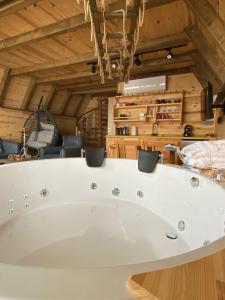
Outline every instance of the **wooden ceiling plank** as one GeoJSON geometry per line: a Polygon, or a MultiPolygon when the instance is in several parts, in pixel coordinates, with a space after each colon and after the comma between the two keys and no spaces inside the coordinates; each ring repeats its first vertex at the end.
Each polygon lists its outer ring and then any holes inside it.
{"type": "Polygon", "coordinates": [[[41,0],[7,0],[9,1],[4,1],[4,2],[0,4],[0,18],[10,14],[12,14],[29,6],[32,5],[36,4],[36,3],[41,0]]]}
{"type": "MultiPolygon", "coordinates": [[[[90,25],[90,21],[85,21],[84,14],[79,14],[79,15],[71,17],[61,21],[48,25],[36,29],[28,32],[23,33],[13,37],[11,37],[1,41],[0,46],[0,51],[3,51],[24,45],[33,42],[63,34],[68,32],[77,30],[85,26],[90,25]]],[[[155,3],[153,7],[162,5],[166,3],[172,2],[171,0],[169,1],[152,1],[155,3]]],[[[102,21],[97,11],[94,15],[98,22],[102,21]]],[[[31,3],[35,0],[17,0],[17,1],[31,3]]],[[[115,3],[109,6],[110,9],[114,9],[112,8],[115,7],[115,3]]],[[[121,1],[118,1],[118,4],[121,8],[121,1]]],[[[149,4],[149,9],[151,6],[149,4]]],[[[148,2],[151,4],[151,1],[148,2]]],[[[96,38],[100,38],[100,36],[96,38]]]]}
{"type": "Polygon", "coordinates": [[[195,16],[200,23],[207,29],[210,34],[211,39],[217,43],[225,55],[225,22],[220,16],[209,1],[207,0],[195,1],[197,0],[185,0],[186,4],[188,5],[195,16]]]}
{"type": "Polygon", "coordinates": [[[20,109],[23,110],[27,110],[31,100],[37,84],[36,79],[37,78],[32,78],[29,85],[28,86],[22,102],[20,109]]]}
{"type": "Polygon", "coordinates": [[[11,70],[10,69],[6,69],[5,68],[4,73],[0,82],[0,105],[2,105],[7,87],[10,80],[10,74],[11,70]]]}
{"type": "Polygon", "coordinates": [[[0,46],[0,51],[8,50],[28,43],[33,42],[39,41],[43,39],[52,37],[57,35],[66,33],[72,31],[76,29],[79,29],[87,23],[84,18],[84,14],[80,15],[74,16],[58,22],[38,28],[32,31],[27,32],[8,38],[1,41],[0,46]]]}
{"type": "Polygon", "coordinates": [[[185,29],[186,32],[196,47],[198,49],[199,53],[204,60],[205,64],[209,66],[210,70],[213,72],[217,79],[217,80],[223,84],[225,81],[225,68],[224,66],[218,58],[215,53],[214,49],[210,48],[206,41],[205,41],[204,37],[200,31],[196,26],[192,26],[185,29]]]}
{"type": "Polygon", "coordinates": [[[61,105],[58,111],[59,116],[60,115],[64,115],[68,104],[70,100],[71,96],[71,91],[66,90],[64,95],[62,101],[61,105]]]}
{"type": "Polygon", "coordinates": [[[51,87],[49,91],[46,99],[45,100],[44,105],[46,109],[49,109],[53,100],[56,89],[56,86],[55,85],[51,85],[51,87]]]}
{"type": "MultiPolygon", "coordinates": [[[[62,67],[66,67],[72,65],[83,63],[90,61],[97,61],[93,53],[87,53],[86,55],[80,56],[65,58],[61,60],[53,61],[47,63],[37,64],[28,67],[18,68],[12,69],[11,74],[14,75],[20,75],[32,73],[40,71],[49,70],[62,67]]],[[[159,38],[156,38],[144,43],[140,43],[137,49],[136,53],[139,53],[147,51],[155,51],[179,46],[184,45],[188,43],[189,39],[185,32],[174,34],[159,38]]]]}

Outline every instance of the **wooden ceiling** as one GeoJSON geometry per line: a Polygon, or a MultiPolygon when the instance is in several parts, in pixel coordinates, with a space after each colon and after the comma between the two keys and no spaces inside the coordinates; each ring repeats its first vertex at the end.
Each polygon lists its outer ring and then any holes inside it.
{"type": "MultiPolygon", "coordinates": [[[[119,78],[115,70],[113,81],[107,81],[102,87],[98,72],[95,74],[91,73],[91,66],[86,63],[96,61],[94,53],[93,44],[90,40],[90,21],[85,21],[83,5],[78,5],[76,0],[0,0],[0,68],[5,69],[5,82],[19,78],[29,77],[29,86],[26,98],[21,104],[20,109],[27,109],[33,91],[40,85],[50,85],[53,92],[58,91],[75,94],[107,92],[115,91],[119,78]]],[[[194,72],[203,86],[209,81],[213,83],[217,91],[225,90],[225,8],[225,0],[147,0],[144,23],[140,30],[140,36],[136,53],[141,53],[140,57],[142,62],[141,66],[134,65],[131,71],[131,78],[190,72],[194,72]],[[170,61],[165,58],[170,47],[174,57],[170,61]]],[[[107,32],[114,33],[121,31],[122,20],[111,12],[124,6],[125,0],[108,0],[108,17],[110,21],[107,27],[107,32]]],[[[115,34],[110,41],[110,48],[119,46],[115,34]]],[[[0,99],[3,98],[4,80],[0,89],[0,99]]],[[[96,20],[101,25],[101,13],[96,20]]],[[[131,10],[129,15],[133,16],[131,10]]],[[[96,0],[89,0],[95,3],[96,0]]]]}

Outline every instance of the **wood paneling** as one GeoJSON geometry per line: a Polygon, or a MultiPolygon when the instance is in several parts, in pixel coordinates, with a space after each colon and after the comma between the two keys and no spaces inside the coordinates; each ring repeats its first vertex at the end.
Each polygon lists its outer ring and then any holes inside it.
{"type": "MultiPolygon", "coordinates": [[[[22,128],[26,119],[30,114],[30,112],[10,109],[0,108],[0,137],[3,139],[7,139],[11,140],[20,141],[22,128]]],[[[62,116],[55,116],[55,119],[60,131],[61,135],[66,135],[75,134],[75,131],[76,119],[68,117],[62,116]]]]}
{"type": "Polygon", "coordinates": [[[225,270],[224,266],[225,254],[225,250],[218,253],[190,263],[180,266],[163,270],[136,275],[129,278],[128,283],[128,287],[138,299],[143,300],[225,300],[225,270]]]}

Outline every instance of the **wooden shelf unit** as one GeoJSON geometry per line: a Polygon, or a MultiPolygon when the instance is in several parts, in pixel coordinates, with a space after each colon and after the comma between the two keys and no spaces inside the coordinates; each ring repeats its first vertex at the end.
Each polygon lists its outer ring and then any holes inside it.
{"type": "Polygon", "coordinates": [[[155,93],[140,95],[122,96],[116,97],[117,103],[113,110],[113,119],[115,123],[138,122],[144,122],[148,124],[152,124],[156,122],[167,122],[168,126],[170,122],[178,122],[180,126],[182,123],[182,112],[183,108],[184,92],[164,92],[162,93],[155,93]],[[157,100],[164,101],[169,103],[157,103],[157,100]],[[129,105],[130,101],[133,104],[129,105]]]}

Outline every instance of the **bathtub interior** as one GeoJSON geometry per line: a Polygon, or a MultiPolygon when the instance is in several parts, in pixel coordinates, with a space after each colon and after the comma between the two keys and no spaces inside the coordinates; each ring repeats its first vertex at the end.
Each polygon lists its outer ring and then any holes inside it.
{"type": "Polygon", "coordinates": [[[174,256],[194,250],[218,239],[224,235],[225,204],[224,199],[224,190],[208,179],[180,169],[162,165],[158,165],[155,172],[151,174],[142,173],[137,170],[137,161],[107,159],[102,168],[88,168],[84,159],[60,159],[36,161],[7,165],[0,167],[1,184],[0,223],[0,262],[9,264],[44,267],[71,268],[92,268],[135,264],[157,260],[174,256]],[[192,186],[194,176],[197,181],[198,185],[192,186]],[[176,240],[167,237],[173,237],[177,236],[176,240]]]}

